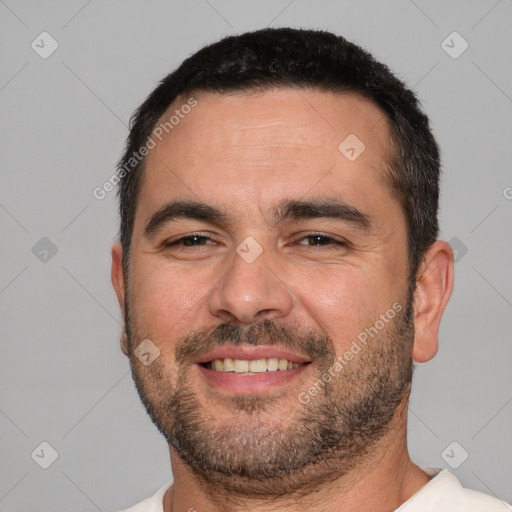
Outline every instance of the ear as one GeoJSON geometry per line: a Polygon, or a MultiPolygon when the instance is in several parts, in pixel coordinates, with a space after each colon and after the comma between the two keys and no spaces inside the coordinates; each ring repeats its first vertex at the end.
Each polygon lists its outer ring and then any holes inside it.
{"type": "Polygon", "coordinates": [[[121,244],[119,243],[114,244],[111,251],[112,258],[111,275],[111,281],[118,299],[121,310],[124,315],[125,295],[125,281],[122,260],[123,262],[123,250],[121,244]]]}
{"type": "MultiPolygon", "coordinates": [[[[116,243],[112,248],[111,255],[112,253],[111,280],[124,318],[125,304],[125,281],[123,267],[123,250],[120,243],[116,243]]],[[[126,331],[123,329],[120,341],[121,350],[126,356],[128,353],[128,341],[126,331]]]]}
{"type": "Polygon", "coordinates": [[[438,351],[438,332],[443,313],[453,290],[454,270],[454,263],[453,252],[449,244],[443,241],[436,241],[428,250],[420,267],[418,274],[414,296],[414,316],[415,336],[412,355],[414,361],[420,363],[431,360],[438,351]]]}

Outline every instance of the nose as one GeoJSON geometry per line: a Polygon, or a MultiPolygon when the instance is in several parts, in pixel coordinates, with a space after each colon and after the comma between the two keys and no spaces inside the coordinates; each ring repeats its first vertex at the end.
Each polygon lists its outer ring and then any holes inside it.
{"type": "Polygon", "coordinates": [[[278,276],[277,266],[272,264],[271,258],[264,251],[255,261],[247,262],[237,253],[233,254],[230,264],[212,290],[208,300],[210,313],[224,321],[248,324],[258,320],[283,318],[290,314],[293,306],[293,293],[278,276]]]}

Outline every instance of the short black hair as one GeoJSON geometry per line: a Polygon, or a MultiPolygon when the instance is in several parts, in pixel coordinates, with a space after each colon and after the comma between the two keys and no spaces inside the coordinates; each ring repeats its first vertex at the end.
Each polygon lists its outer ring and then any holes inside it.
{"type": "Polygon", "coordinates": [[[134,160],[133,156],[149,139],[163,114],[178,97],[196,92],[228,93],[238,91],[264,90],[279,87],[305,88],[334,93],[354,92],[369,100],[384,113],[391,129],[391,154],[389,158],[389,178],[391,190],[401,205],[406,217],[408,233],[409,277],[414,284],[419,265],[426,251],[438,236],[438,219],[440,159],[438,146],[430,130],[429,122],[413,92],[391,72],[387,66],[376,60],[366,51],[342,37],[326,31],[288,28],[269,28],[227,37],[204,47],[185,60],[177,69],[164,78],[132,116],[125,151],[118,164],[120,216],[120,240],[123,247],[123,263],[127,271],[131,237],[145,159],[134,160]]]}

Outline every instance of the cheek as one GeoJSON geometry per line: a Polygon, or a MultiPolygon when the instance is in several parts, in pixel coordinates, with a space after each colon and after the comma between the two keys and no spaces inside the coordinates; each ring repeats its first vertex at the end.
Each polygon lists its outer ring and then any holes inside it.
{"type": "Polygon", "coordinates": [[[380,315],[390,308],[394,301],[391,289],[385,286],[371,273],[365,273],[360,268],[348,267],[341,270],[317,270],[313,279],[311,275],[302,275],[300,280],[295,280],[293,287],[298,303],[297,307],[300,311],[301,323],[309,326],[313,320],[315,328],[319,329],[330,337],[335,343],[337,352],[343,351],[366,327],[373,325],[380,315]]]}
{"type": "Polygon", "coordinates": [[[134,277],[130,284],[130,304],[131,312],[142,334],[160,341],[171,339],[176,339],[189,331],[191,320],[196,317],[197,309],[206,299],[209,284],[213,278],[196,271],[192,272],[177,271],[164,261],[156,263],[151,255],[146,258],[142,256],[133,264],[131,273],[134,277]]]}

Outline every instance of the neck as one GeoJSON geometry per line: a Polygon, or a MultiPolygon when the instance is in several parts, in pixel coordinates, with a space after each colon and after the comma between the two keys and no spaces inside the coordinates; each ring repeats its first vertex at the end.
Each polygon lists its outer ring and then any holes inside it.
{"type": "Polygon", "coordinates": [[[407,451],[405,414],[398,410],[395,425],[370,453],[347,473],[336,478],[326,479],[325,474],[316,480],[314,475],[319,475],[318,468],[311,470],[312,477],[308,486],[304,485],[299,493],[287,494],[279,498],[265,499],[231,495],[224,490],[221,485],[211,486],[210,483],[201,481],[180,458],[174,450],[170,450],[174,481],[173,487],[164,496],[164,512],[215,512],[219,511],[232,512],[252,511],[257,512],[286,512],[307,510],[311,512],[368,512],[377,510],[390,512],[396,509],[429,481],[429,477],[411,462],[407,451]]]}

